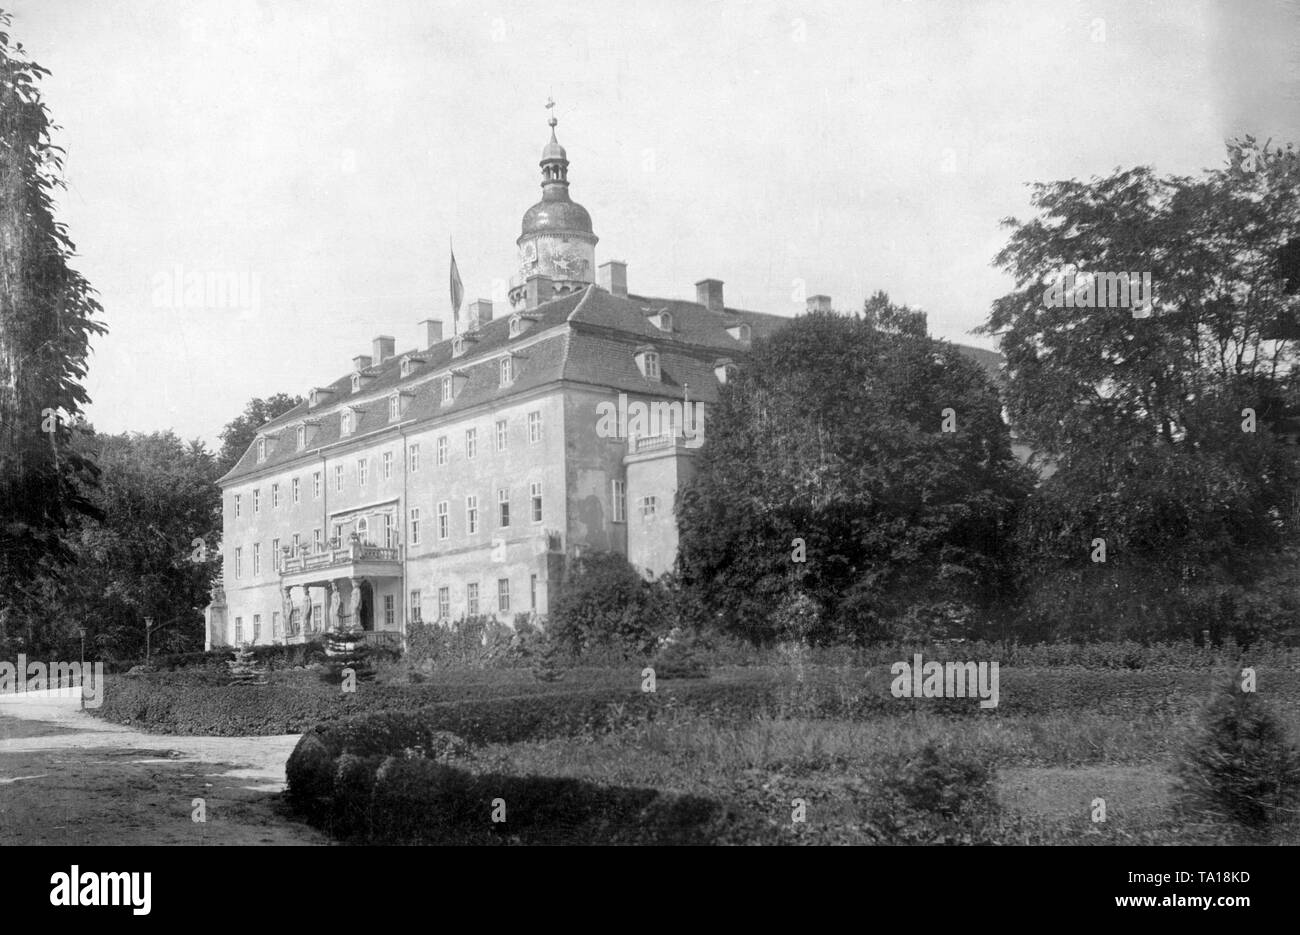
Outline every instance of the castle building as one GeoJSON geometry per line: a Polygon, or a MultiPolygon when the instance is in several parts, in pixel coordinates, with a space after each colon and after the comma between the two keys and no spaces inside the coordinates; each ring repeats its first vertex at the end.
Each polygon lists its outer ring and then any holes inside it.
{"type": "MultiPolygon", "coordinates": [[[[596,237],[588,211],[570,198],[567,157],[550,118],[551,138],[542,151],[542,199],[524,213],[518,244],[520,268],[503,311],[481,299],[469,305],[464,332],[445,339],[441,321],[424,320],[422,346],[396,353],[394,338],[380,335],[339,380],[310,390],[306,403],[265,424],[241,460],[220,481],[223,511],[223,579],[207,612],[207,647],[301,641],[336,626],[364,629],[373,642],[400,641],[410,623],[488,614],[510,624],[518,613],[546,614],[562,582],[566,561],[585,550],[613,550],[652,578],[674,567],[677,547],[675,492],[691,475],[694,455],[707,431],[707,411],[756,338],[773,333],[787,318],[727,307],[720,279],[701,279],[693,302],[630,294],[625,262],[610,260],[596,267],[596,237]]],[[[830,308],[828,296],[813,296],[809,308],[830,308]]]]}

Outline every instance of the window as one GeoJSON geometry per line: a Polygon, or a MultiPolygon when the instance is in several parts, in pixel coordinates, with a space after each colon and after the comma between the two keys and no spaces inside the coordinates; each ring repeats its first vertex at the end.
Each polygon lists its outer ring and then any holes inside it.
{"type": "Polygon", "coordinates": [[[420,545],[420,512],[419,508],[411,508],[409,525],[410,533],[410,541],[411,545],[420,545]]]}
{"type": "Polygon", "coordinates": [[[400,376],[404,378],[410,375],[411,369],[411,362],[409,358],[403,358],[400,363],[400,376]]]}
{"type": "Polygon", "coordinates": [[[517,337],[522,331],[522,321],[519,315],[513,315],[509,321],[509,337],[517,337]]]}
{"type": "Polygon", "coordinates": [[[332,540],[335,547],[341,546],[342,540],[341,532],[342,528],[341,525],[336,523],[333,527],[332,540]]]}
{"type": "Polygon", "coordinates": [[[354,531],[361,541],[367,544],[371,544],[369,536],[369,524],[367,519],[363,517],[357,520],[354,531]]]}
{"type": "Polygon", "coordinates": [[[465,444],[466,458],[471,460],[476,457],[477,447],[477,432],[476,428],[471,428],[466,430],[465,435],[465,444]]]}
{"type": "Polygon", "coordinates": [[[281,638],[281,626],[280,613],[272,611],[272,639],[277,640],[281,638]]]}
{"type": "Polygon", "coordinates": [[[510,521],[509,490],[504,488],[497,491],[498,511],[498,516],[499,526],[504,527],[509,527],[510,521]]]}
{"type": "Polygon", "coordinates": [[[234,553],[234,559],[235,577],[237,580],[242,578],[242,547],[236,547],[234,553]]]}
{"type": "Polygon", "coordinates": [[[476,534],[478,527],[478,507],[476,495],[468,495],[466,498],[466,522],[468,534],[476,534]]]}
{"type": "Polygon", "coordinates": [[[395,621],[395,600],[393,594],[385,594],[383,599],[384,609],[384,619],[385,625],[391,627],[395,621]]]}
{"type": "Polygon", "coordinates": [[[358,484],[362,487],[366,486],[368,475],[368,459],[363,458],[357,460],[357,466],[358,484]]]}
{"type": "Polygon", "coordinates": [[[439,540],[445,540],[449,538],[449,501],[439,501],[436,508],[437,514],[437,535],[439,540]]]}
{"type": "Polygon", "coordinates": [[[238,494],[234,494],[234,514],[237,519],[241,517],[241,505],[242,495],[238,494]]]}
{"type": "Polygon", "coordinates": [[[344,436],[351,434],[353,427],[352,411],[348,410],[344,410],[340,416],[340,434],[344,436]]]}
{"type": "Polygon", "coordinates": [[[612,521],[620,523],[626,521],[626,482],[621,480],[612,480],[612,521]]]}
{"type": "Polygon", "coordinates": [[[280,540],[278,537],[272,539],[271,554],[273,571],[279,571],[281,559],[280,544],[280,540]]]}
{"type": "Polygon", "coordinates": [[[320,527],[313,530],[313,535],[314,551],[318,553],[323,550],[323,531],[320,527]]]}
{"type": "Polygon", "coordinates": [[[271,505],[273,509],[278,508],[279,504],[279,483],[272,483],[271,488],[271,505]]]}
{"type": "Polygon", "coordinates": [[[450,598],[449,587],[443,586],[438,589],[438,611],[439,619],[448,619],[450,615],[450,598]]]}
{"type": "Polygon", "coordinates": [[[532,522],[539,523],[542,521],[542,484],[539,482],[533,482],[530,486],[531,509],[532,515],[532,522]]]}
{"type": "Polygon", "coordinates": [[[421,594],[421,590],[411,590],[409,597],[409,618],[411,622],[416,623],[422,622],[421,594]]]}
{"type": "Polygon", "coordinates": [[[409,470],[413,473],[418,472],[420,460],[419,444],[412,444],[409,450],[409,470]]]}
{"type": "Polygon", "coordinates": [[[646,496],[639,499],[639,508],[641,516],[644,518],[652,517],[656,514],[657,506],[657,496],[646,496]]]}
{"type": "Polygon", "coordinates": [[[498,580],[498,610],[502,613],[508,613],[510,609],[509,578],[502,578],[498,580]]]}
{"type": "Polygon", "coordinates": [[[253,512],[255,516],[260,513],[260,490],[253,490],[253,512]]]}
{"type": "Polygon", "coordinates": [[[449,441],[447,436],[441,436],[437,438],[436,447],[436,463],[440,466],[448,464],[449,448],[449,441]]]}
{"type": "Polygon", "coordinates": [[[530,609],[534,611],[537,609],[537,591],[538,577],[535,573],[530,575],[530,609]]]}
{"type": "Polygon", "coordinates": [[[319,500],[321,495],[322,483],[321,472],[317,471],[313,473],[313,499],[319,500]]]}
{"type": "Polygon", "coordinates": [[[335,465],[335,484],[336,492],[340,492],[343,490],[344,474],[344,469],[342,465],[335,465]]]}
{"type": "Polygon", "coordinates": [[[261,623],[261,614],[253,614],[253,627],[252,640],[254,644],[258,643],[260,639],[261,623]]]}
{"type": "Polygon", "coordinates": [[[508,442],[507,422],[504,420],[498,420],[495,424],[495,439],[496,449],[498,452],[506,450],[508,442]]]}
{"type": "Polygon", "coordinates": [[[252,572],[255,577],[261,574],[261,558],[260,543],[255,543],[253,546],[253,565],[252,572]]]}
{"type": "Polygon", "coordinates": [[[306,445],[306,426],[298,426],[296,429],[296,444],[297,450],[303,450],[306,445]]]}
{"type": "Polygon", "coordinates": [[[479,589],[477,583],[471,583],[467,585],[467,615],[474,616],[479,613],[479,589]]]}
{"type": "Polygon", "coordinates": [[[463,336],[457,336],[453,338],[452,345],[453,356],[456,357],[461,356],[465,350],[465,344],[463,336]]]}
{"type": "Polygon", "coordinates": [[[383,534],[383,543],[385,548],[395,548],[398,544],[396,540],[396,531],[394,527],[393,516],[386,513],[382,516],[383,534]]]}
{"type": "Polygon", "coordinates": [[[542,437],[542,419],[540,411],[533,411],[528,413],[527,419],[528,433],[528,440],[529,444],[536,444],[540,442],[542,437]]]}
{"type": "Polygon", "coordinates": [[[293,533],[291,543],[292,555],[298,555],[300,550],[300,533],[293,533]]]}
{"type": "Polygon", "coordinates": [[[391,451],[382,453],[381,470],[382,476],[384,480],[389,480],[392,476],[392,463],[393,459],[391,451]]]}
{"type": "Polygon", "coordinates": [[[513,358],[509,356],[502,358],[499,362],[499,386],[508,386],[513,380],[513,358]]]}
{"type": "Polygon", "coordinates": [[[266,439],[260,437],[257,441],[257,461],[261,462],[266,460],[266,439]]]}
{"type": "Polygon", "coordinates": [[[301,487],[299,478],[293,478],[291,482],[291,495],[292,503],[296,505],[300,503],[301,495],[300,487],[301,487]]]}
{"type": "Polygon", "coordinates": [[[241,616],[236,616],[234,624],[234,641],[236,645],[242,646],[243,642],[243,621],[241,616]]]}
{"type": "Polygon", "coordinates": [[[644,376],[649,380],[660,380],[660,375],[659,358],[657,353],[653,352],[646,352],[643,356],[644,376]]]}
{"type": "Polygon", "coordinates": [[[400,397],[394,394],[389,400],[389,421],[397,421],[400,415],[400,397]]]}
{"type": "Polygon", "coordinates": [[[444,404],[450,403],[453,399],[453,377],[447,376],[442,378],[441,383],[441,402],[444,404]]]}

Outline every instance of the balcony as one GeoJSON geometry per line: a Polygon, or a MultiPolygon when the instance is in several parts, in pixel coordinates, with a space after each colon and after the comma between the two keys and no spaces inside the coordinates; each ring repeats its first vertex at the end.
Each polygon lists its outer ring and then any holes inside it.
{"type": "Polygon", "coordinates": [[[642,436],[631,435],[628,439],[628,454],[632,455],[658,451],[674,450],[679,451],[695,451],[702,443],[702,437],[698,436],[693,438],[680,434],[665,434],[642,436]]]}
{"type": "Polygon", "coordinates": [[[354,536],[345,546],[339,547],[331,539],[331,547],[313,554],[304,550],[294,557],[287,548],[281,562],[280,572],[283,586],[319,583],[346,577],[391,577],[400,575],[403,556],[403,547],[383,547],[363,542],[354,536]]]}

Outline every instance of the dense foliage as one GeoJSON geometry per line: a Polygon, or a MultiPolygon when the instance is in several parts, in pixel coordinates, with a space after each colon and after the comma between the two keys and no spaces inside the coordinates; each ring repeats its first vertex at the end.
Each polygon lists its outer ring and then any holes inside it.
{"type": "MultiPolygon", "coordinates": [[[[1250,636],[1261,600],[1285,608],[1286,574],[1275,557],[1295,541],[1300,465],[1295,439],[1300,387],[1295,369],[1300,280],[1287,258],[1300,240],[1300,161],[1293,147],[1263,152],[1250,138],[1228,145],[1228,165],[1198,178],[1159,177],[1142,167],[1085,183],[1074,180],[1034,186],[1035,219],[1006,221],[1012,236],[996,261],[1016,278],[1016,290],[997,300],[985,329],[1000,336],[1006,362],[1006,404],[1016,430],[1055,473],[1029,498],[1018,531],[1021,580],[1028,594],[1026,621],[1034,635],[1188,637],[1206,628],[1250,636]],[[1148,317],[1108,301],[1056,306],[1048,293],[1066,274],[1150,273],[1154,296],[1148,317]],[[1105,540],[1105,563],[1096,559],[1093,541],[1105,540]],[[1055,624],[1040,608],[1057,607],[1055,624]]],[[[1279,619],[1274,624],[1294,624],[1294,600],[1279,619]]]]}
{"type": "Polygon", "coordinates": [[[680,569],[690,603],[702,610],[704,624],[763,643],[785,638],[788,618],[809,620],[804,638],[814,642],[879,640],[901,628],[958,627],[994,597],[1004,582],[1003,569],[1015,506],[1029,484],[1026,473],[1014,462],[997,392],[982,368],[951,345],[925,337],[923,316],[877,295],[867,302],[865,317],[816,312],[796,319],[769,339],[757,340],[737,379],[723,386],[699,457],[697,478],[679,495],[680,569]],[[806,599],[804,612],[790,602],[806,599]]]}

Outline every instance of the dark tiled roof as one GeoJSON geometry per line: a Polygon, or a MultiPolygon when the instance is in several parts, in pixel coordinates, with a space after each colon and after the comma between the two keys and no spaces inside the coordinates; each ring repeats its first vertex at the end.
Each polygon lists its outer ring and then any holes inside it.
{"type": "MultiPolygon", "coordinates": [[[[639,296],[617,297],[595,286],[541,304],[525,313],[534,319],[525,333],[510,339],[508,313],[481,326],[461,357],[453,359],[451,338],[426,349],[405,351],[361,372],[371,378],[356,396],[362,398],[351,440],[389,427],[387,398],[396,388],[411,392],[401,422],[423,421],[517,394],[562,379],[622,391],[714,402],[717,398],[716,361],[727,358],[743,359],[747,347],[726,329],[742,323],[750,326],[752,339],[771,335],[791,319],[734,308],[715,313],[695,302],[639,296]],[[660,356],[661,382],[644,379],[633,357],[636,347],[653,344],[660,356]],[[514,382],[500,388],[496,362],[507,348],[517,348],[514,382]],[[440,381],[429,377],[449,370],[464,376],[451,403],[442,404],[440,381]],[[661,331],[650,319],[651,313],[665,309],[672,315],[672,332],[661,331]],[[400,362],[408,354],[424,358],[405,379],[400,376],[400,362]]],[[[257,462],[254,443],[222,481],[290,463],[340,441],[340,404],[352,399],[350,372],[322,389],[332,390],[314,410],[304,403],[264,425],[258,434],[268,436],[266,460],[257,462]],[[306,452],[296,451],[295,425],[320,418],[306,452]]],[[[980,363],[996,377],[1002,356],[990,351],[958,345],[958,349],[980,363]]]]}

